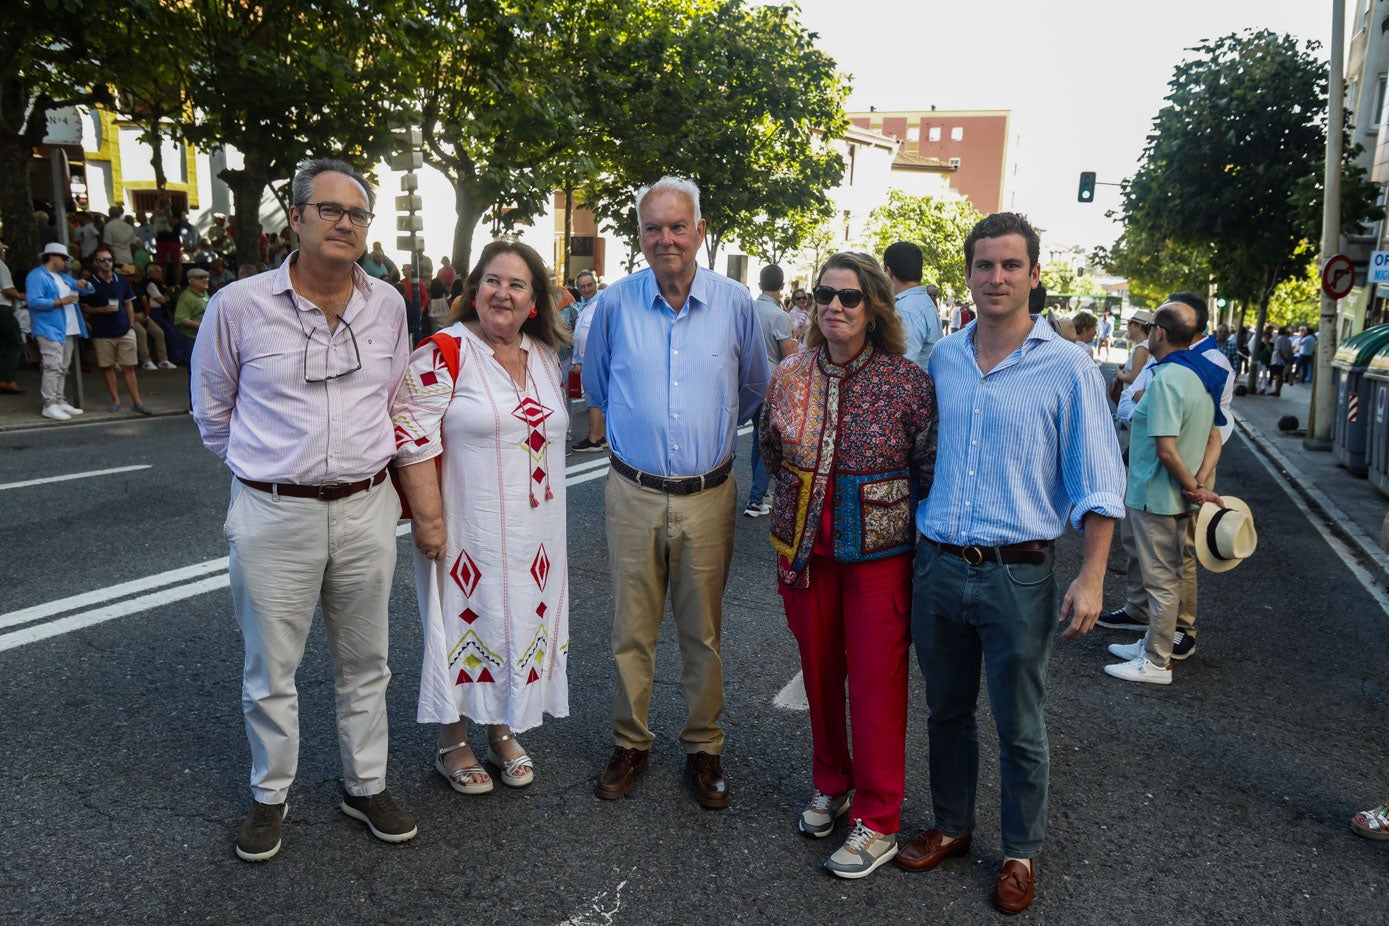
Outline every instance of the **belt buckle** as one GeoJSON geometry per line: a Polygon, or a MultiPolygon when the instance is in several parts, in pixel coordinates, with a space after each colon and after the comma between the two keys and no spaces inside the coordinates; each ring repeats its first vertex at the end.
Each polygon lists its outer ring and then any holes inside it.
{"type": "Polygon", "coordinates": [[[976,545],[969,545],[962,548],[961,553],[961,558],[968,564],[972,566],[980,566],[984,561],[984,553],[982,548],[976,545]]]}
{"type": "Polygon", "coordinates": [[[327,497],[326,493],[335,491],[342,487],[343,483],[335,482],[320,484],[317,488],[316,500],[332,500],[327,497]]]}

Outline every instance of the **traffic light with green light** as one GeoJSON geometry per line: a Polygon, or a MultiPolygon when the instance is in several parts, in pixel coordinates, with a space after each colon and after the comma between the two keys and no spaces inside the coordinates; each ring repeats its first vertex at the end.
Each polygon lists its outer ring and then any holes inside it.
{"type": "Polygon", "coordinates": [[[1085,171],[1080,174],[1078,197],[1078,201],[1082,203],[1088,203],[1093,202],[1095,193],[1096,179],[1096,172],[1090,171],[1085,171]]]}

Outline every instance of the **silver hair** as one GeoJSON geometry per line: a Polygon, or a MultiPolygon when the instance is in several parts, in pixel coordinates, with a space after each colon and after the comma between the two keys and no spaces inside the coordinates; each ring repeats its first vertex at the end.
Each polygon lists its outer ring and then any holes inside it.
{"type": "Polygon", "coordinates": [[[369,210],[374,208],[375,193],[370,183],[358,172],[354,166],[344,160],[331,158],[318,158],[304,160],[299,164],[292,183],[292,194],[291,205],[297,206],[309,202],[312,196],[312,182],[318,175],[329,172],[342,173],[361,185],[367,197],[369,210]]]}
{"type": "Polygon", "coordinates": [[[665,175],[653,184],[639,188],[636,195],[636,202],[639,224],[642,204],[651,193],[660,192],[679,193],[689,198],[693,205],[693,218],[696,224],[701,220],[700,191],[698,187],[693,181],[683,178],[670,175],[665,175]]]}
{"type": "Polygon", "coordinates": [[[576,283],[580,277],[587,276],[592,278],[596,285],[597,281],[596,275],[591,269],[582,269],[576,273],[574,278],[576,283]]]}

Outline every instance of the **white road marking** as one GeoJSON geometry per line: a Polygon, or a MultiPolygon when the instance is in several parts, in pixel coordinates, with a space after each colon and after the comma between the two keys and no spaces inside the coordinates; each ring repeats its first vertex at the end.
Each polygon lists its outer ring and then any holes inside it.
{"type": "Polygon", "coordinates": [[[151,464],[143,464],[63,475],[23,481],[5,484],[0,484],[0,490],[8,490],[68,481],[142,470],[152,468],[151,464]]]}
{"type": "MultiPolygon", "coordinates": [[[[1349,547],[1329,530],[1313,513],[1307,510],[1305,499],[1298,494],[1282,474],[1277,471],[1266,455],[1253,445],[1250,437],[1241,431],[1240,436],[1254,455],[1288,496],[1329,547],[1336,554],[1385,613],[1389,616],[1389,598],[1380,587],[1376,580],[1361,564],[1349,547]]],[[[1339,509],[1317,490],[1314,496],[1344,527],[1353,526],[1349,519],[1339,513],[1339,509]]],[[[1273,446],[1268,449],[1273,453],[1284,470],[1296,473],[1297,469],[1273,446]]],[[[1359,544],[1375,557],[1379,557],[1379,552],[1363,541],[1359,544]]],[[[1304,478],[1300,483],[1309,489],[1313,489],[1304,478]]]]}
{"type": "Polygon", "coordinates": [[[628,881],[623,879],[616,887],[613,892],[612,903],[610,907],[605,907],[602,902],[609,896],[607,891],[599,893],[590,903],[588,908],[567,918],[556,926],[599,926],[605,924],[611,925],[614,921],[614,917],[622,907],[621,894],[628,881]]]}
{"type": "MultiPolygon", "coordinates": [[[[0,629],[28,624],[33,625],[0,636],[0,651],[95,625],[111,619],[141,612],[229,587],[229,558],[223,557],[0,615],[0,629]],[[161,588],[165,590],[122,601],[118,599],[161,588]],[[81,612],[45,623],[34,623],[69,612],[81,612]],[[97,610],[82,611],[95,605],[97,610]]],[[[566,487],[604,477],[609,463],[605,457],[573,467],[566,479],[566,487]]],[[[396,529],[396,537],[406,537],[410,534],[411,522],[401,522],[396,529]]],[[[142,466],[101,472],[106,473],[147,468],[142,466]]]]}
{"type": "Polygon", "coordinates": [[[802,671],[798,671],[794,677],[788,682],[774,698],[772,702],[775,707],[790,711],[808,711],[808,697],[805,690],[802,671]]]}

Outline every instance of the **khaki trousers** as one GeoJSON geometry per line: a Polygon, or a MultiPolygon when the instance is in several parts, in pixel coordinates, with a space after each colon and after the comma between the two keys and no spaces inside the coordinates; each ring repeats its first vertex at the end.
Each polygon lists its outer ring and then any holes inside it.
{"type": "Polygon", "coordinates": [[[617,674],[613,708],[614,744],[625,748],[650,749],[655,739],[647,723],[654,676],[655,650],[668,589],[682,657],[682,684],[688,718],[680,736],[687,752],[722,752],[724,735],[717,722],[723,710],[722,669],[720,655],[722,599],[731,563],[737,496],[733,478],[714,488],[688,496],[669,495],[641,486],[611,471],[605,489],[605,513],[615,609],[612,642],[617,674]]]}
{"type": "MultiPolygon", "coordinates": [[[[1197,560],[1195,554],[1195,516],[1187,520],[1186,539],[1183,553],[1180,598],[1176,628],[1195,638],[1197,631],[1197,560]]],[[[1120,541],[1126,557],[1126,598],[1125,609],[1132,617],[1149,620],[1148,596],[1141,571],[1135,546],[1132,522],[1127,519],[1120,522],[1120,541]]],[[[1214,474],[1210,478],[1210,488],[1213,492],[1216,478],[1214,474]]]]}
{"type": "Polygon", "coordinates": [[[78,341],[77,336],[67,336],[61,341],[55,341],[36,335],[41,359],[40,393],[45,407],[61,404],[66,401],[65,388],[65,381],[78,341]]]}
{"type": "Polygon", "coordinates": [[[1181,590],[1184,552],[1193,517],[1156,514],[1128,507],[1126,520],[1132,521],[1133,539],[1149,604],[1149,625],[1144,641],[1147,658],[1159,667],[1166,667],[1170,660],[1182,597],[1181,590]]]}
{"type": "Polygon", "coordinates": [[[400,512],[399,498],[389,481],[341,500],[327,502],[262,492],[233,480],[225,531],[230,551],[230,585],[237,619],[245,644],[242,703],[252,762],[250,784],[256,802],[282,804],[296,775],[299,744],[298,699],[295,678],[317,603],[321,601],[328,644],[334,667],[338,739],[345,789],[355,796],[369,796],[385,789],[388,735],[385,695],[391,673],[388,667],[388,605],[397,552],[395,529],[400,512]]]}
{"type": "Polygon", "coordinates": [[[149,361],[164,362],[168,360],[165,332],[153,319],[147,319],[142,322],[137,320],[133,327],[136,336],[137,344],[138,361],[142,364],[149,361]]]}

